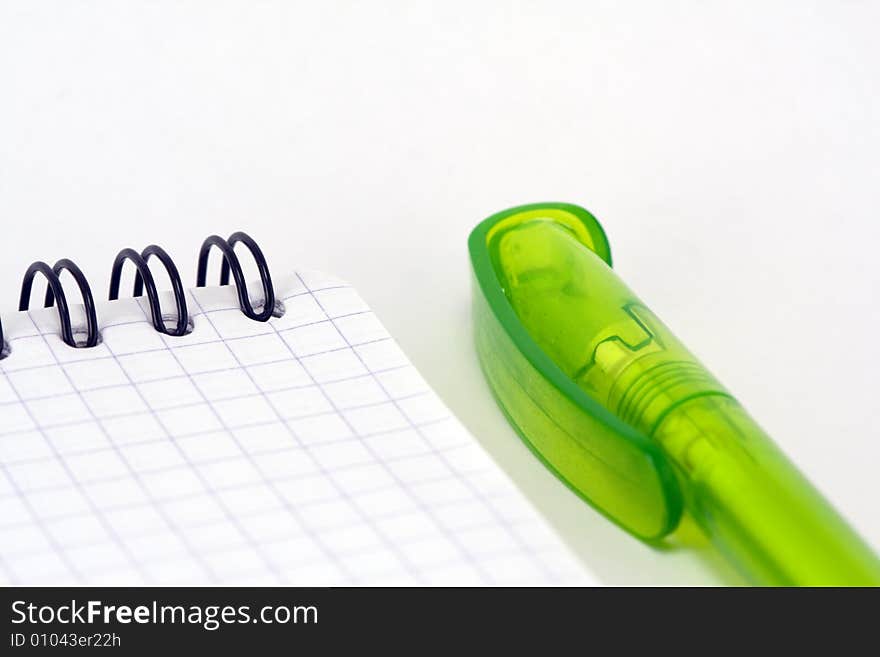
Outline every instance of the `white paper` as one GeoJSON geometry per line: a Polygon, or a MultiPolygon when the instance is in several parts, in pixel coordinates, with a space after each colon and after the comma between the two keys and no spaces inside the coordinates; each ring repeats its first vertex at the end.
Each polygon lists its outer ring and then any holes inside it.
{"type": "MultiPolygon", "coordinates": [[[[169,337],[152,330],[145,297],[98,304],[102,343],[92,349],[74,349],[61,342],[55,308],[8,315],[2,321],[11,352],[0,364],[0,577],[6,584],[174,584],[325,585],[460,584],[595,584],[520,493],[431,390],[351,286],[321,274],[303,271],[278,284],[284,315],[262,324],[241,314],[232,286],[189,290],[188,303],[195,330],[185,337],[169,337]]],[[[75,321],[82,322],[82,308],[73,307],[75,321]]],[[[163,308],[174,308],[166,294],[163,308]]]]}

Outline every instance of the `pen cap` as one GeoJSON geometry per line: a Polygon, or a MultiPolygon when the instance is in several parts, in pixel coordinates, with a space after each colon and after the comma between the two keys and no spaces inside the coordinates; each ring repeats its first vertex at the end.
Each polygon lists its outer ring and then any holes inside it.
{"type": "Polygon", "coordinates": [[[564,295],[581,293],[577,249],[586,250],[606,269],[612,260],[607,241],[599,223],[584,209],[568,204],[543,204],[516,208],[494,215],[480,224],[470,235],[469,248],[474,277],[474,314],[476,345],[481,364],[497,400],[519,434],[540,459],[578,494],[622,527],[644,539],[659,539],[677,526],[683,502],[673,469],[659,447],[637,428],[619,418],[577,384],[581,364],[586,362],[582,349],[583,328],[588,319],[571,313],[564,295]],[[541,302],[533,306],[522,296],[541,302]],[[526,323],[517,312],[529,315],[526,323]],[[540,236],[550,231],[549,241],[540,236]]]}
{"type": "Polygon", "coordinates": [[[880,584],[880,565],[871,550],[785,456],[747,412],[613,271],[607,241],[597,221],[581,207],[559,204],[517,207],[489,218],[473,231],[469,245],[477,289],[474,296],[477,346],[482,366],[499,402],[525,441],[572,488],[632,533],[646,538],[659,537],[676,527],[683,504],[707,536],[753,582],[765,584],[880,584]]]}

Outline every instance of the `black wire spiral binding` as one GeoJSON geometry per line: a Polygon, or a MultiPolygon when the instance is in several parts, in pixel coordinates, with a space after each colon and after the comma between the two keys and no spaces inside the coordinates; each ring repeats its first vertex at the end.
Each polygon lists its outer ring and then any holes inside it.
{"type": "Polygon", "coordinates": [[[182,336],[189,332],[189,319],[184,290],[178,270],[170,256],[158,245],[149,245],[139,255],[134,249],[126,248],[119,252],[113,264],[111,272],[109,295],[110,300],[118,299],[122,270],[126,260],[131,261],[137,269],[133,287],[133,297],[141,296],[145,287],[150,306],[152,323],[156,331],[171,336],[182,336]],[[163,264],[169,276],[174,294],[177,314],[177,322],[174,329],[168,328],[162,315],[158,292],[147,261],[152,256],[157,257],[163,264]]]}
{"type": "Polygon", "coordinates": [[[48,284],[43,307],[50,307],[57,301],[62,338],[65,343],[75,348],[88,348],[96,346],[100,340],[94,301],[89,284],[79,267],[68,259],[61,259],[52,267],[41,261],[33,263],[25,273],[22,285],[19,306],[19,311],[28,310],[34,278],[39,272],[46,277],[48,284]],[[59,275],[65,270],[71,273],[82,295],[87,321],[87,336],[85,342],[77,342],[72,327],[68,304],[59,275]]]}
{"type": "MultiPolygon", "coordinates": [[[[111,270],[109,300],[118,300],[123,266],[130,260],[136,269],[132,295],[139,298],[145,291],[150,305],[151,320],[155,330],[170,336],[183,336],[191,330],[191,320],[187,307],[185,293],[179,272],[171,257],[158,245],[149,245],[141,253],[129,248],[124,249],[116,256],[111,270]],[[177,313],[176,324],[170,329],[163,316],[157,288],[149,266],[150,257],[157,257],[165,268],[170,279],[177,313]]],[[[37,274],[41,274],[48,280],[44,306],[48,308],[57,303],[62,339],[68,345],[75,348],[93,348],[101,341],[94,299],[88,281],[78,266],[68,259],[60,259],[51,267],[41,260],[31,264],[24,275],[21,288],[19,311],[28,311],[34,280],[37,274]],[[86,338],[78,341],[72,325],[68,303],[60,277],[65,270],[71,274],[81,293],[86,317],[86,338]]],[[[260,248],[252,238],[243,232],[234,232],[226,241],[215,234],[207,238],[202,245],[198,256],[197,287],[205,287],[209,256],[213,247],[217,247],[223,254],[219,285],[229,285],[230,274],[234,280],[241,311],[252,320],[266,323],[276,312],[276,297],[267,262],[260,248]],[[239,243],[243,243],[251,253],[259,270],[263,291],[263,304],[259,313],[250,302],[242,266],[233,248],[239,243]]],[[[9,354],[0,322],[0,359],[9,354]]]]}
{"type": "Polygon", "coordinates": [[[223,258],[220,277],[220,285],[229,285],[230,271],[235,281],[240,308],[247,317],[256,321],[267,322],[275,312],[275,294],[266,260],[260,248],[252,238],[243,232],[235,232],[226,240],[216,235],[209,236],[203,243],[199,255],[197,273],[197,287],[204,287],[206,284],[208,261],[211,249],[216,246],[222,252],[223,258]],[[253,307],[250,300],[242,267],[234,251],[234,245],[242,242],[252,254],[259,270],[264,295],[263,309],[258,313],[253,307]]]}

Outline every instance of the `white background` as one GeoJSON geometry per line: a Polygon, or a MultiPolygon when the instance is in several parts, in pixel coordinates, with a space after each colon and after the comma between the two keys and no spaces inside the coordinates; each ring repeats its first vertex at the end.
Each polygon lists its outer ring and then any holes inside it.
{"type": "Polygon", "coordinates": [[[880,549],[880,432],[877,427],[880,358],[880,280],[878,210],[880,203],[880,62],[878,5],[865,2],[786,3],[386,2],[2,2],[0,25],[0,309],[14,311],[21,274],[32,260],[70,257],[79,263],[103,297],[113,256],[121,247],[160,243],[176,257],[188,282],[193,281],[197,248],[205,236],[244,228],[259,240],[275,270],[311,265],[353,281],[435,388],[603,582],[650,584],[740,582],[709,550],[652,550],[621,532],[569,493],[522,446],[495,406],[475,361],[470,331],[467,233],[480,219],[514,204],[559,199],[585,205],[605,224],[619,273],[736,394],[795,461],[875,546],[880,549]]]}

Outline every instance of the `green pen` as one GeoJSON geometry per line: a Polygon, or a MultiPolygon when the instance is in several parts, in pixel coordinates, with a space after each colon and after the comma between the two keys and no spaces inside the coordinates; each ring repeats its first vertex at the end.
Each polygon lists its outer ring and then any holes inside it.
{"type": "Polygon", "coordinates": [[[572,489],[624,529],[645,540],[656,541],[676,530],[683,513],[689,514],[717,548],[753,583],[764,585],[880,585],[880,563],[874,553],[784,455],[743,408],[612,271],[609,244],[598,221],[584,209],[570,204],[549,203],[517,207],[494,215],[475,227],[468,242],[474,277],[474,315],[477,349],[482,368],[502,409],[532,451],[572,489]]]}

